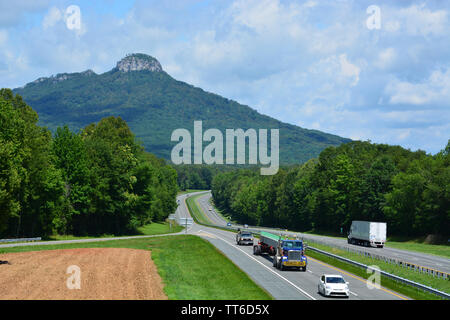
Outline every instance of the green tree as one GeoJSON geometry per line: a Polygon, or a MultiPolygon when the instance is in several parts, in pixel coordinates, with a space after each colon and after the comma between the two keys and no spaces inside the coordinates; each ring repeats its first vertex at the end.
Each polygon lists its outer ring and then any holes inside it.
{"type": "Polygon", "coordinates": [[[2,153],[6,158],[2,164],[9,168],[12,180],[6,183],[0,183],[6,185],[10,192],[7,198],[9,203],[9,220],[6,233],[13,236],[45,236],[53,232],[52,222],[61,206],[64,188],[60,171],[53,166],[53,159],[50,152],[52,136],[48,130],[37,125],[38,117],[35,111],[23,101],[19,95],[13,96],[12,91],[8,89],[1,89],[0,94],[1,104],[4,109],[1,113],[2,117],[1,133],[4,147],[2,153]]]}

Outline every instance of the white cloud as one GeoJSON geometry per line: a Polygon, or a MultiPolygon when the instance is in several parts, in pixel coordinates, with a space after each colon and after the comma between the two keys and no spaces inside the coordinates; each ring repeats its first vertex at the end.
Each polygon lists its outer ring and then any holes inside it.
{"type": "Polygon", "coordinates": [[[395,48],[391,47],[389,48],[383,49],[379,54],[376,61],[375,60],[374,65],[381,69],[387,69],[394,64],[395,61],[397,57],[397,52],[395,48]]]}
{"type": "Polygon", "coordinates": [[[439,35],[444,33],[448,30],[447,11],[441,10],[432,11],[426,7],[425,3],[419,5],[413,5],[407,8],[398,10],[400,17],[404,19],[405,27],[408,33],[415,35],[421,35],[425,36],[430,34],[435,35],[439,35]]]}
{"type": "Polygon", "coordinates": [[[445,72],[438,70],[433,71],[430,75],[428,79],[416,83],[405,81],[401,81],[397,79],[391,81],[386,87],[385,92],[389,97],[389,104],[404,104],[419,105],[436,104],[441,106],[444,105],[449,106],[450,102],[450,68],[447,68],[445,72]]]}
{"type": "Polygon", "coordinates": [[[402,32],[400,33],[416,36],[418,35],[423,36],[435,36],[446,35],[449,27],[448,14],[447,10],[441,9],[433,11],[429,9],[425,3],[415,4],[405,8],[389,8],[385,7],[382,12],[386,13],[387,19],[385,23],[385,30],[391,32],[402,32]]]}
{"type": "Polygon", "coordinates": [[[44,29],[47,29],[54,26],[57,22],[59,22],[63,20],[63,15],[61,12],[61,10],[55,7],[51,7],[48,11],[46,15],[44,17],[42,24],[44,29]]]}
{"type": "Polygon", "coordinates": [[[354,86],[358,84],[359,80],[360,68],[357,66],[351,63],[347,60],[347,55],[342,53],[339,57],[341,68],[341,72],[344,76],[352,78],[354,78],[352,84],[351,82],[351,86],[354,86]]]}
{"type": "Polygon", "coordinates": [[[327,83],[334,88],[328,87],[327,90],[332,89],[336,89],[337,86],[342,87],[352,87],[357,85],[360,79],[361,68],[354,64],[349,61],[346,54],[341,54],[338,56],[334,55],[321,60],[316,63],[309,68],[309,72],[310,72],[318,77],[325,77],[326,81],[321,84],[317,84],[322,87],[327,83]]]}
{"type": "Polygon", "coordinates": [[[196,60],[205,67],[220,64],[229,64],[235,62],[241,57],[242,51],[241,42],[231,38],[232,39],[227,38],[226,41],[220,41],[216,40],[216,32],[213,30],[209,30],[198,34],[195,38],[193,44],[193,53],[196,60]]]}

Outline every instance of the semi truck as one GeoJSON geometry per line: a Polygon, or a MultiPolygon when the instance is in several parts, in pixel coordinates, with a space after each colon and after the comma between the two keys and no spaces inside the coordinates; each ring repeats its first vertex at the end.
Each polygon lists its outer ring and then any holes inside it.
{"type": "Polygon", "coordinates": [[[384,222],[355,221],[354,221],[352,223],[348,236],[348,244],[354,244],[368,246],[377,247],[382,248],[386,241],[387,224],[384,222]]]}
{"type": "Polygon", "coordinates": [[[295,268],[299,270],[306,271],[307,265],[307,259],[304,253],[303,241],[299,239],[290,239],[287,237],[273,234],[263,231],[260,234],[260,239],[258,244],[254,245],[254,254],[259,255],[264,253],[272,256],[273,266],[281,270],[284,270],[288,268],[295,268]]]}

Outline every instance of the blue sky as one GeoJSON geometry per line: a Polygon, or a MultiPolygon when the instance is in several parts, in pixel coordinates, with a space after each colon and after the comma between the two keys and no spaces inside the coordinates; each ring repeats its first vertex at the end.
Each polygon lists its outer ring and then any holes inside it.
{"type": "Polygon", "coordinates": [[[444,148],[450,136],[450,1],[308,0],[215,0],[104,1],[0,0],[0,87],[19,87],[40,77],[65,72],[77,72],[91,69],[98,73],[110,70],[127,53],[140,52],[155,56],[167,72],[175,78],[248,105],[262,113],[305,128],[316,129],[354,139],[398,145],[414,150],[421,149],[433,154],[444,148]],[[81,9],[81,30],[69,30],[63,18],[65,9],[75,4],[81,9]],[[369,29],[366,24],[371,15],[366,8],[375,4],[380,10],[380,29],[369,29]]]}

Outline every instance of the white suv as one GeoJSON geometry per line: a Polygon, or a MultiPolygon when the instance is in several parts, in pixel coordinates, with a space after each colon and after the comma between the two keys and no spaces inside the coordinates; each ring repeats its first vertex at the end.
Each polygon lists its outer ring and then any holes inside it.
{"type": "Polygon", "coordinates": [[[326,296],[340,296],[349,297],[349,291],[348,284],[341,275],[329,275],[325,274],[321,276],[319,281],[318,288],[318,292],[326,296]]]}

